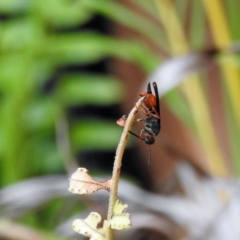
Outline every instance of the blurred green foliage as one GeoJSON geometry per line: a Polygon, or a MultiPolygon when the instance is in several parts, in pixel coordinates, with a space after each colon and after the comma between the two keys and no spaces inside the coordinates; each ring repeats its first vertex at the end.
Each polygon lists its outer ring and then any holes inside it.
{"type": "MultiPolygon", "coordinates": [[[[151,73],[158,65],[162,57],[139,39],[131,39],[125,40],[112,37],[91,30],[73,31],[85,24],[97,14],[101,15],[128,27],[147,38],[149,42],[159,47],[165,55],[171,56],[170,41],[178,43],[178,39],[168,39],[168,30],[175,32],[176,28],[171,29],[171,24],[156,21],[142,16],[116,1],[105,0],[0,0],[0,13],[2,20],[0,24],[0,165],[0,183],[2,187],[33,176],[65,171],[63,162],[67,160],[59,150],[57,141],[58,131],[64,130],[65,124],[61,125],[63,119],[69,124],[67,133],[74,155],[78,150],[91,149],[115,149],[120,135],[121,129],[113,122],[90,118],[79,121],[75,120],[68,122],[67,109],[71,106],[90,104],[104,105],[118,103],[122,97],[123,89],[119,80],[110,75],[85,72],[77,73],[64,73],[59,76],[56,83],[51,91],[45,91],[46,86],[60,68],[68,65],[83,66],[111,57],[120,58],[138,65],[147,73],[151,73]]],[[[204,9],[202,1],[192,1],[191,14],[187,19],[188,9],[188,1],[174,1],[173,13],[177,8],[178,19],[183,28],[186,18],[190,23],[188,30],[188,50],[201,49],[204,45],[206,31],[204,9]]],[[[186,122],[190,129],[194,129],[193,117],[188,105],[189,101],[183,91],[169,92],[165,99],[173,111],[186,122]]],[[[66,200],[57,200],[51,204],[44,206],[44,218],[52,219],[45,222],[44,227],[48,229],[52,228],[52,222],[62,207],[66,205],[66,200]]],[[[239,158],[238,135],[235,130],[240,127],[233,121],[232,113],[226,107],[231,134],[230,141],[233,147],[234,160],[239,158]]],[[[239,19],[232,0],[227,5],[229,21],[235,41],[240,31],[236,23],[239,19]]],[[[145,0],[130,1],[151,16],[159,16],[153,4],[145,0]]],[[[29,213],[22,221],[40,227],[43,219],[29,213]]],[[[239,161],[235,160],[235,166],[239,166],[239,161]]],[[[164,0],[165,4],[166,10],[169,6],[164,0]]],[[[205,127],[199,126],[201,130],[205,127]]]]}
{"type": "MultiPolygon", "coordinates": [[[[43,91],[45,85],[59,68],[66,65],[83,65],[97,61],[110,56],[119,56],[130,60],[134,58],[134,48],[139,52],[141,49],[131,43],[112,39],[99,33],[93,32],[78,32],[72,33],[71,28],[83,24],[93,17],[93,13],[88,11],[84,6],[84,1],[58,1],[54,0],[46,1],[0,1],[0,14],[4,17],[0,24],[0,94],[1,98],[0,107],[1,116],[0,121],[0,134],[1,186],[32,176],[52,172],[60,172],[63,167],[61,156],[58,152],[56,144],[55,127],[61,112],[65,113],[67,108],[74,105],[116,103],[121,97],[122,88],[117,80],[108,75],[76,74],[66,74],[60,77],[53,92],[47,93],[43,91]],[[118,44],[132,48],[133,52],[123,50],[118,48],[118,44]]],[[[113,123],[106,123],[96,120],[94,124],[88,123],[70,125],[71,140],[75,150],[94,147],[115,148],[120,132],[116,126],[112,127],[113,123]],[[100,134],[105,133],[106,142],[99,138],[94,138],[94,132],[100,134]],[[84,140],[79,142],[80,138],[84,140]]]]}
{"type": "MultiPolygon", "coordinates": [[[[0,14],[3,19],[0,23],[1,36],[0,41],[0,121],[0,182],[2,187],[33,176],[65,172],[63,161],[67,161],[59,150],[56,131],[60,131],[66,126],[61,126],[62,118],[68,121],[67,110],[70,106],[89,104],[103,105],[117,103],[122,97],[123,88],[117,79],[109,75],[86,73],[65,73],[59,76],[52,91],[45,91],[47,84],[58,70],[62,67],[71,65],[78,66],[96,62],[108,57],[116,56],[130,60],[139,60],[138,56],[141,55],[141,44],[114,39],[96,32],[84,31],[79,32],[73,31],[74,27],[79,27],[84,24],[94,16],[94,12],[89,12],[84,5],[84,1],[73,1],[57,0],[43,1],[39,0],[29,1],[16,1],[0,1],[0,14]]],[[[65,132],[71,144],[75,154],[80,150],[97,148],[104,149],[115,149],[122,130],[114,123],[106,122],[101,119],[86,119],[82,121],[69,122],[69,131],[65,132]]],[[[66,205],[66,200],[56,200],[43,206],[39,212],[30,212],[21,217],[21,223],[34,226],[38,226],[44,229],[52,229],[67,218],[60,210],[66,205]]],[[[66,213],[70,214],[73,210],[71,205],[66,213]]],[[[53,240],[53,235],[48,237],[53,240]]]]}
{"type": "MultiPolygon", "coordinates": [[[[84,65],[95,62],[111,56],[117,57],[140,64],[147,71],[152,70],[157,64],[157,57],[145,46],[140,42],[115,39],[99,33],[90,31],[72,32],[71,29],[84,24],[93,17],[96,11],[105,9],[109,14],[114,9],[107,6],[111,3],[121,19],[123,13],[133,17],[134,28],[140,31],[151,28],[140,28],[136,21],[141,19],[114,2],[103,1],[105,7],[97,1],[74,1],[58,0],[42,1],[38,0],[30,1],[9,0],[0,2],[0,13],[3,17],[0,26],[1,37],[0,42],[0,89],[1,97],[0,110],[1,114],[0,123],[1,134],[0,138],[1,146],[0,150],[1,166],[1,182],[3,186],[30,176],[63,169],[63,165],[56,146],[55,125],[59,118],[66,110],[70,106],[87,104],[107,104],[119,102],[123,90],[117,79],[107,75],[94,75],[90,73],[66,74],[60,76],[53,92],[47,93],[43,91],[44,87],[60,67],[72,65],[84,65]]],[[[70,124],[70,137],[75,150],[79,148],[92,147],[115,148],[120,131],[113,123],[105,123],[97,121],[93,124],[70,124]],[[104,134],[106,141],[93,137],[96,132],[100,135],[104,134]]]]}

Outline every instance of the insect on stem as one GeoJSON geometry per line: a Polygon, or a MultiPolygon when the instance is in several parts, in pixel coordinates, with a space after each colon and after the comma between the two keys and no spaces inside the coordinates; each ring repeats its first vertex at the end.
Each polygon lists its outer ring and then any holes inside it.
{"type": "MultiPolygon", "coordinates": [[[[142,121],[146,124],[145,125],[144,129],[142,129],[140,134],[138,135],[130,131],[128,132],[140,140],[145,142],[148,146],[149,150],[148,163],[149,165],[151,158],[151,150],[150,145],[154,144],[155,142],[155,138],[159,133],[161,129],[160,104],[158,90],[156,82],[154,82],[152,83],[155,95],[152,92],[151,85],[149,82],[147,87],[147,91],[140,94],[141,97],[144,97],[141,104],[141,108],[142,108],[145,115],[145,118],[138,119],[137,121],[142,121]]],[[[129,116],[125,115],[117,121],[117,124],[123,127],[125,124],[128,117],[129,116]]]]}

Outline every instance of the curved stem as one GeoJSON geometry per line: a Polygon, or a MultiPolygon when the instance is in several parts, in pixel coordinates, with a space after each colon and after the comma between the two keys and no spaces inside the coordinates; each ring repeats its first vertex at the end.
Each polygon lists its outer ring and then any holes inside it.
{"type": "MultiPolygon", "coordinates": [[[[115,203],[117,199],[117,195],[119,179],[121,171],[122,159],[125,148],[127,143],[129,132],[133,123],[134,122],[136,113],[137,113],[140,106],[144,97],[143,97],[138,100],[138,101],[128,116],[124,129],[121,136],[120,141],[117,148],[116,153],[113,169],[112,178],[112,185],[110,193],[107,219],[108,221],[112,218],[113,212],[113,208],[115,203]]],[[[109,227],[108,226],[106,236],[106,240],[112,240],[113,238],[113,230],[109,227]]]]}

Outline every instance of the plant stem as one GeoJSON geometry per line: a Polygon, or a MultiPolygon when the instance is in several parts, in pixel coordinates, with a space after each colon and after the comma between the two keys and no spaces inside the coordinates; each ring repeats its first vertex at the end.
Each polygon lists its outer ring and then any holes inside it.
{"type": "Polygon", "coordinates": [[[73,155],[72,152],[69,136],[69,128],[67,120],[64,114],[64,110],[58,106],[55,121],[56,136],[56,140],[57,148],[59,153],[63,159],[63,163],[66,170],[69,175],[76,169],[78,168],[77,161],[73,155]]]}
{"type": "MultiPolygon", "coordinates": [[[[138,100],[138,101],[134,107],[131,111],[127,118],[126,124],[125,124],[116,152],[116,154],[113,168],[112,179],[112,184],[110,193],[109,202],[108,212],[107,219],[108,221],[112,218],[114,205],[117,199],[118,186],[120,174],[121,172],[122,159],[125,148],[127,143],[129,132],[133,123],[134,122],[136,113],[137,113],[140,106],[144,97],[143,97],[138,100]]],[[[107,229],[106,236],[106,240],[113,240],[113,231],[109,226],[107,229]]]]}

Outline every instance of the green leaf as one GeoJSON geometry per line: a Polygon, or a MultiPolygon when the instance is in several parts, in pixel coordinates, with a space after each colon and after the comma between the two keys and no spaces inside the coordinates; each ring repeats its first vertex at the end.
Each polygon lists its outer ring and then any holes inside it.
{"type": "MultiPolygon", "coordinates": [[[[162,30],[156,23],[152,21],[152,22],[148,20],[141,15],[136,14],[135,12],[129,9],[122,4],[115,1],[104,0],[98,1],[100,0],[93,0],[89,1],[85,1],[86,8],[92,11],[102,15],[111,19],[132,29],[140,33],[149,38],[156,43],[161,46],[164,50],[168,51],[168,43],[166,38],[166,34],[162,30]]],[[[153,4],[150,1],[149,4],[153,4]]]]}
{"type": "Polygon", "coordinates": [[[122,130],[122,128],[118,126],[117,125],[116,123],[112,122],[94,121],[89,119],[88,121],[84,121],[73,124],[70,131],[71,133],[71,137],[73,145],[75,150],[92,149],[114,149],[116,148],[119,141],[122,130]]]}
{"type": "Polygon", "coordinates": [[[29,105],[26,109],[24,115],[26,125],[25,128],[29,130],[34,131],[48,132],[52,129],[54,128],[54,112],[55,114],[54,107],[54,103],[49,99],[45,96],[45,99],[44,97],[37,99],[36,97],[29,105]]]}
{"type": "Polygon", "coordinates": [[[66,27],[79,26],[79,25],[84,23],[89,20],[92,16],[93,14],[88,11],[87,10],[84,6],[83,2],[81,1],[77,1],[55,0],[48,0],[47,5],[45,1],[39,0],[39,2],[41,5],[42,10],[44,17],[48,22],[54,26],[61,27],[66,27]]]}
{"type": "Polygon", "coordinates": [[[192,48],[202,48],[203,46],[205,35],[206,34],[205,32],[206,26],[205,28],[204,14],[203,9],[202,2],[197,0],[193,0],[192,3],[193,7],[191,13],[190,34],[189,38],[190,40],[190,44],[192,48]]]}
{"type": "Polygon", "coordinates": [[[6,93],[12,94],[12,90],[19,86],[20,85],[19,80],[24,73],[23,73],[26,61],[25,55],[21,54],[9,54],[7,55],[0,56],[0,87],[3,92],[6,93]],[[14,72],[13,69],[13,65],[14,67],[14,72]]]}
{"type": "Polygon", "coordinates": [[[229,0],[227,1],[226,2],[226,7],[227,11],[226,11],[228,23],[229,23],[229,31],[231,31],[231,35],[234,41],[235,40],[239,40],[240,36],[240,32],[239,25],[235,23],[239,23],[240,19],[239,10],[240,5],[239,1],[233,0],[229,0]]]}
{"type": "Polygon", "coordinates": [[[86,64],[102,60],[103,58],[110,57],[117,57],[138,64],[148,71],[153,70],[157,65],[159,61],[160,57],[143,44],[135,41],[127,41],[116,39],[110,37],[104,36],[100,34],[91,32],[84,32],[79,34],[57,35],[52,37],[48,39],[47,49],[45,45],[45,57],[49,59],[59,65],[73,63],[86,64]]]}
{"type": "Polygon", "coordinates": [[[16,20],[11,20],[7,21],[1,25],[0,51],[5,52],[9,54],[9,50],[10,51],[14,53],[17,51],[25,51],[33,48],[33,46],[42,38],[39,36],[39,32],[35,23],[27,19],[18,19],[16,20]]]}
{"type": "Polygon", "coordinates": [[[28,142],[28,153],[31,157],[31,166],[28,167],[31,169],[31,173],[34,173],[35,175],[44,174],[62,171],[63,167],[62,163],[62,159],[57,149],[56,144],[54,141],[54,138],[51,138],[49,132],[47,132],[44,134],[41,132],[37,132],[34,134],[38,133],[37,136],[31,136],[31,141],[28,142]]]}
{"type": "Polygon", "coordinates": [[[168,93],[164,95],[164,100],[172,111],[190,128],[195,131],[195,127],[194,122],[192,117],[192,113],[189,110],[188,105],[181,93],[176,89],[169,91],[168,93]]]}
{"type": "Polygon", "coordinates": [[[121,85],[117,80],[110,76],[99,75],[87,74],[76,74],[74,75],[67,75],[62,78],[60,83],[56,90],[56,94],[60,102],[62,102],[66,105],[84,104],[88,103],[103,104],[109,104],[118,102],[122,98],[123,89],[121,85]]]}

